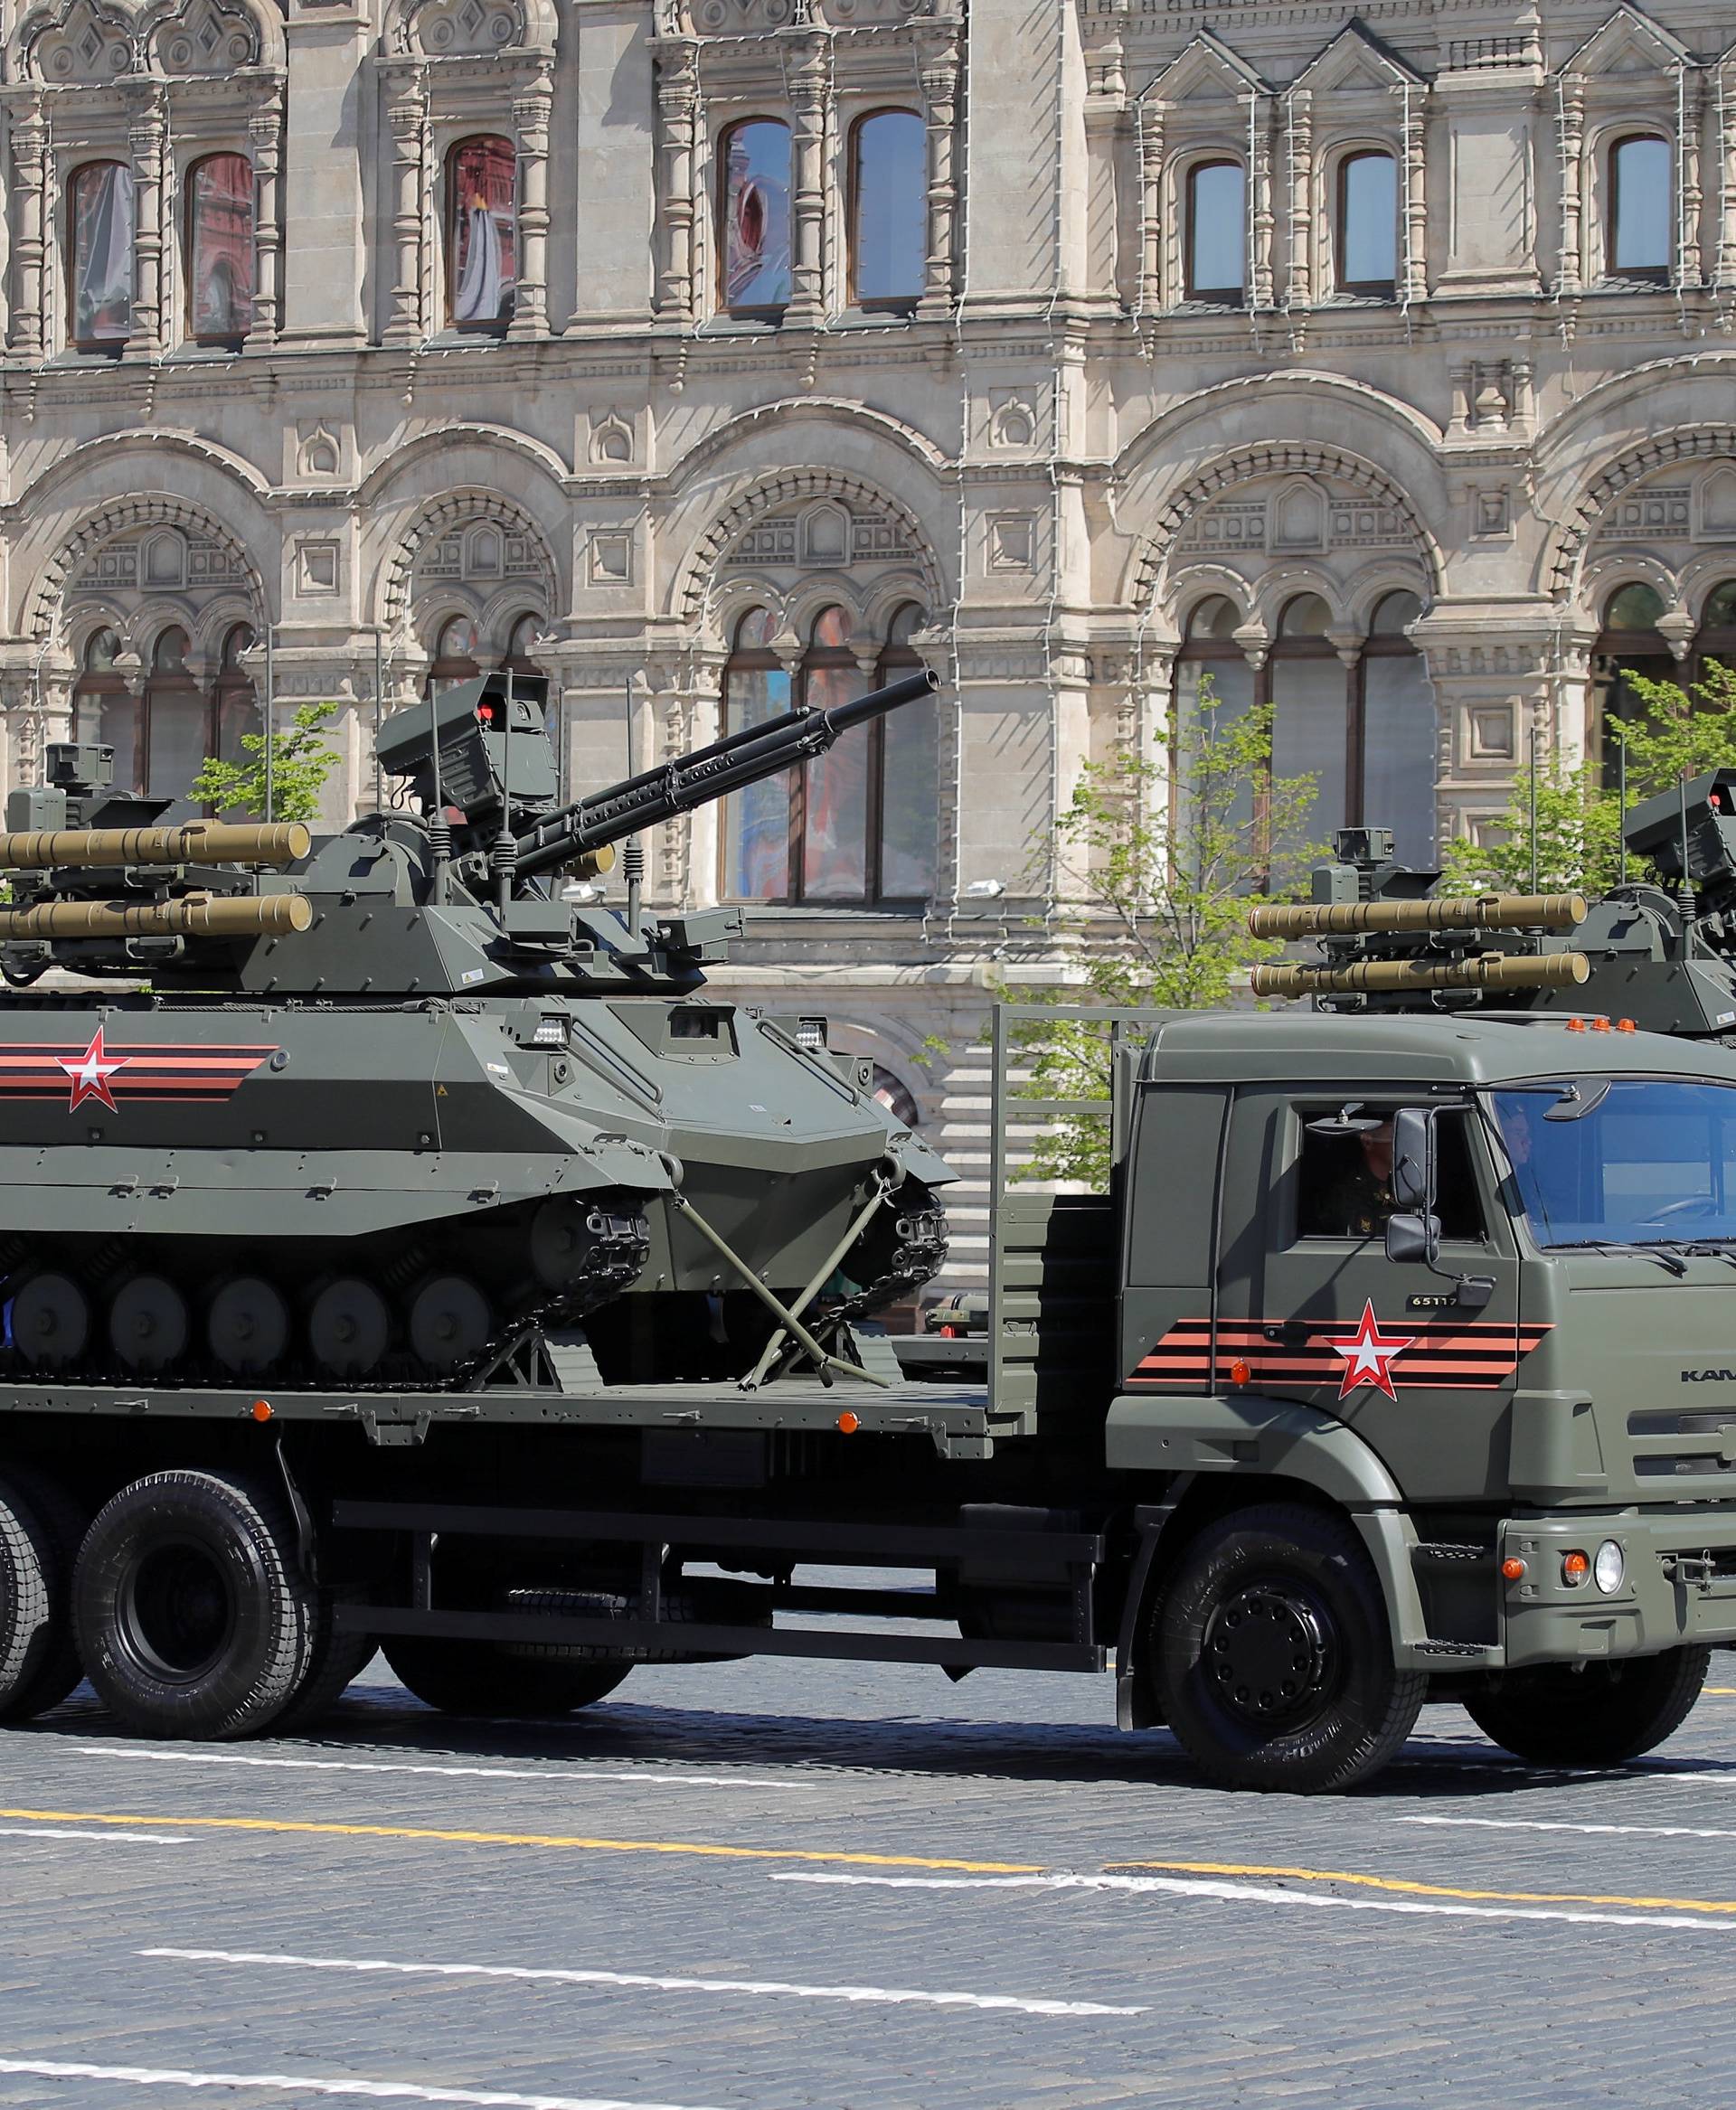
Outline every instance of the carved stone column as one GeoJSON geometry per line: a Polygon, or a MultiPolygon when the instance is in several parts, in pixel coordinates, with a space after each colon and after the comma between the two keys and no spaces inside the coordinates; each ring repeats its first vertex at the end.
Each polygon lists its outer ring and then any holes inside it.
{"type": "Polygon", "coordinates": [[[1271,116],[1274,99],[1261,96],[1253,106],[1251,127],[1252,166],[1250,172],[1251,240],[1250,306],[1256,310],[1269,308],[1274,304],[1273,234],[1275,221],[1271,176],[1271,116]]]}
{"type": "Polygon", "coordinates": [[[260,105],[250,115],[248,128],[256,180],[256,285],[250,327],[242,346],[246,352],[268,351],[275,344],[280,324],[283,230],[281,221],[281,144],[282,113],[280,83],[272,83],[260,105]]]}
{"type": "Polygon", "coordinates": [[[512,339],[546,336],[548,329],[547,290],[549,123],[552,95],[551,65],[540,64],[531,84],[513,100],[518,174],[518,269],[512,321],[507,333],[512,339]]]}
{"type": "Polygon", "coordinates": [[[1140,313],[1156,313],[1163,300],[1161,187],[1164,163],[1165,107],[1161,101],[1135,103],[1139,158],[1139,238],[1137,302],[1140,313]]]}
{"type": "Polygon", "coordinates": [[[422,139],[426,113],[426,77],[420,67],[404,70],[396,79],[386,116],[392,147],[393,270],[390,315],[382,337],[386,344],[402,345],[419,343],[424,334],[421,292],[422,189],[422,139]]]}
{"type": "Polygon", "coordinates": [[[1682,134],[1679,143],[1680,170],[1676,284],[1684,288],[1698,287],[1708,277],[1702,253],[1702,137],[1704,111],[1703,73],[1697,68],[1684,74],[1680,105],[1682,134]]]}
{"type": "Polygon", "coordinates": [[[826,95],[826,52],[824,39],[811,35],[797,42],[788,71],[792,130],[792,291],[786,320],[817,325],[824,318],[826,301],[822,260],[822,238],[826,199],[823,182],[823,153],[826,95]]]}
{"type": "Polygon", "coordinates": [[[699,101],[695,44],[686,41],[665,46],[658,60],[656,78],[663,181],[662,194],[663,253],[656,301],[658,314],[679,320],[690,320],[694,311],[694,149],[699,101]]]}
{"type": "Polygon", "coordinates": [[[925,46],[920,61],[920,81],[926,103],[927,244],[924,289],[917,309],[920,316],[933,316],[948,314],[952,298],[958,197],[954,162],[958,66],[957,40],[948,38],[925,46]]]}
{"type": "Polygon", "coordinates": [[[1561,160],[1561,231],[1557,287],[1561,294],[1577,294],[1582,287],[1581,260],[1582,233],[1581,164],[1585,84],[1580,77],[1569,75],[1561,83],[1559,109],[1561,160]]]}
{"type": "Polygon", "coordinates": [[[1401,269],[1401,298],[1408,302],[1424,300],[1428,297],[1425,107],[1421,91],[1411,89],[1405,101],[1403,133],[1403,207],[1405,239],[1401,269]]]}
{"type": "Polygon", "coordinates": [[[1720,92],[1718,101],[1720,129],[1718,150],[1720,157],[1722,205],[1714,282],[1721,289],[1736,286],[1736,67],[1727,65],[1720,70],[1720,92]]]}
{"type": "Polygon", "coordinates": [[[164,182],[163,157],[166,127],[165,96],[160,82],[127,83],[128,134],[135,195],[135,277],[130,333],[124,348],[129,354],[149,356],[160,352],[163,343],[164,182]]]}
{"type": "Polygon", "coordinates": [[[1306,308],[1313,303],[1313,277],[1312,93],[1298,88],[1288,98],[1288,179],[1291,199],[1289,216],[1287,283],[1288,301],[1293,307],[1306,308]]]}
{"type": "Polygon", "coordinates": [[[11,337],[12,348],[27,357],[40,357],[44,348],[43,287],[46,220],[47,135],[40,96],[35,96],[19,110],[14,123],[12,139],[17,211],[11,337]]]}

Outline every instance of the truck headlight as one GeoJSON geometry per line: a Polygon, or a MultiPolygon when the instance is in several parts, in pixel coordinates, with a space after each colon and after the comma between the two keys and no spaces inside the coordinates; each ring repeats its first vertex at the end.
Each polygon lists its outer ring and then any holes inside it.
{"type": "Polygon", "coordinates": [[[1625,1578],[1625,1557],[1621,1546],[1614,1540],[1606,1540],[1598,1547],[1593,1564],[1593,1578],[1599,1590],[1604,1595],[1613,1595],[1620,1588],[1625,1578]]]}

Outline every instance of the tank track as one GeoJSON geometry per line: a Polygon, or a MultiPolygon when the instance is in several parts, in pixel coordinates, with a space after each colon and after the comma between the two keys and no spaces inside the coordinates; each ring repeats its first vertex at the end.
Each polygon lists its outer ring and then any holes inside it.
{"type": "Polygon", "coordinates": [[[561,1290],[516,1315],[476,1353],[429,1389],[460,1391],[477,1389],[539,1334],[565,1330],[601,1305],[629,1290],[643,1268],[650,1248],[649,1226],[644,1214],[595,1209],[589,1219],[594,1239],[577,1275],[561,1290]]]}

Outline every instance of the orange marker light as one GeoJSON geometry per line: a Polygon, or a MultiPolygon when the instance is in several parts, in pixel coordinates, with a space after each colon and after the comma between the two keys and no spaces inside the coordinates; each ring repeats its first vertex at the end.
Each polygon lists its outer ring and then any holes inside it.
{"type": "Polygon", "coordinates": [[[1577,1017],[1572,1017],[1566,1021],[1566,1031],[1581,1032],[1586,1030],[1585,1021],[1577,1017]]]}
{"type": "Polygon", "coordinates": [[[1593,1017],[1590,1022],[1590,1030],[1599,1032],[1608,1032],[1612,1030],[1609,1018],[1602,1016],[1593,1017]]]}
{"type": "Polygon", "coordinates": [[[1250,1362],[1245,1358],[1238,1357],[1231,1360],[1229,1368],[1230,1378],[1232,1384],[1239,1386],[1245,1385],[1250,1381],[1251,1373],[1250,1362]]]}
{"type": "Polygon", "coordinates": [[[861,1427],[858,1416],[853,1411],[845,1410],[838,1416],[836,1425],[839,1432],[846,1436],[854,1435],[861,1427]]]}
{"type": "Polygon", "coordinates": [[[1521,1557],[1509,1556],[1501,1563],[1501,1574],[1507,1581],[1518,1581],[1526,1574],[1526,1563],[1521,1557]]]}
{"type": "Polygon", "coordinates": [[[1563,1557],[1561,1566],[1563,1582],[1576,1586],[1584,1582],[1590,1571],[1590,1560],[1583,1551],[1575,1550],[1566,1553],[1563,1557]]]}
{"type": "Polygon", "coordinates": [[[274,1418],[274,1409],[269,1402],[263,1399],[256,1399],[250,1410],[252,1418],[257,1423],[263,1424],[274,1418]]]}
{"type": "Polygon", "coordinates": [[[1622,1032],[1630,1033],[1637,1031],[1637,1022],[1631,1018],[1624,1018],[1616,1022],[1616,1031],[1622,1032]]]}

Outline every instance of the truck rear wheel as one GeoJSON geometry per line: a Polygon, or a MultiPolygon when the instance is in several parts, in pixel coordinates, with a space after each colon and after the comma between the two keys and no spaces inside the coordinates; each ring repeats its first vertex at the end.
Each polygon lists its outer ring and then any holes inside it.
{"type": "Polygon", "coordinates": [[[14,1470],[0,1484],[0,1721],[29,1720],[59,1704],[80,1681],[82,1672],[71,1631],[71,1576],[79,1542],[79,1515],[58,1487],[31,1473],[14,1470]]]}
{"type": "Polygon", "coordinates": [[[440,1711],[459,1716],[546,1719],[565,1716],[608,1696],[626,1679],[630,1664],[524,1659],[508,1654],[494,1643],[415,1635],[388,1637],[382,1644],[388,1663],[402,1683],[418,1700],[440,1711]]]}
{"type": "Polygon", "coordinates": [[[1377,1576],[1358,1536],[1347,1521],[1301,1505],[1274,1504],[1235,1512],[1207,1526],[1184,1552],[1154,1617],[1150,1639],[1163,1712],[1178,1738],[1209,1780],[1231,1788],[1307,1794],[1339,1791],[1371,1777],[1400,1750],[1420,1710],[1428,1680],[1393,1666],[1392,1640],[1377,1576]]]}
{"type": "Polygon", "coordinates": [[[309,1663],[299,1686],[271,1725],[274,1734],[294,1736],[325,1719],[377,1652],[378,1643],[372,1635],[336,1632],[329,1601],[323,1601],[316,1609],[315,1638],[309,1663]]]}
{"type": "Polygon", "coordinates": [[[293,1525],[279,1498],[239,1478],[196,1471],[165,1471],[125,1487],[96,1517],[80,1556],[74,1588],[76,1630],[86,1672],[101,1700],[131,1728],[154,1737],[230,1738],[264,1729],[283,1710],[310,1663],[316,1634],[316,1595],[298,1569],[293,1525]]]}
{"type": "Polygon", "coordinates": [[[1679,1728],[1699,1698],[1709,1663],[1709,1648],[1687,1646],[1650,1656],[1587,1663],[1582,1667],[1549,1665],[1495,1674],[1486,1690],[1464,1703],[1473,1721],[1493,1742],[1531,1764],[1581,1767],[1619,1765],[1659,1746],[1679,1728]]]}

